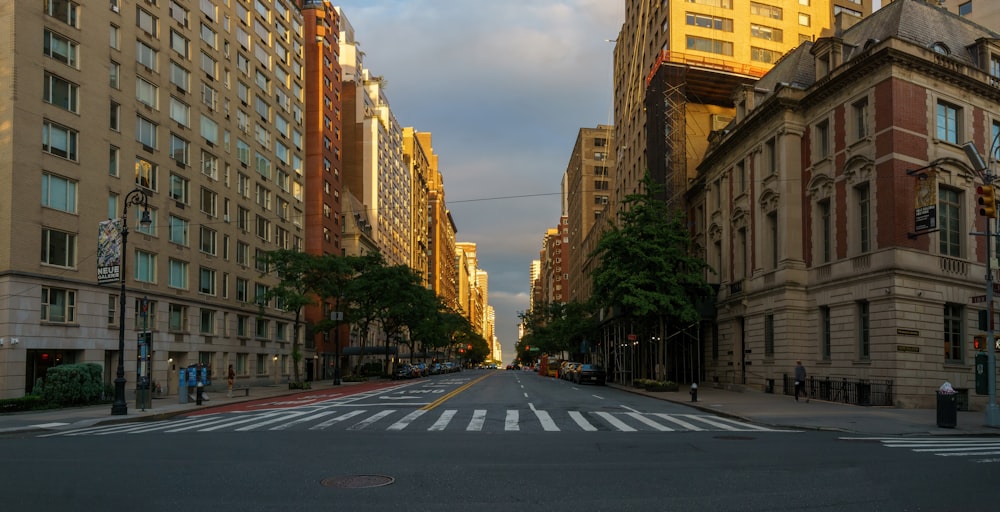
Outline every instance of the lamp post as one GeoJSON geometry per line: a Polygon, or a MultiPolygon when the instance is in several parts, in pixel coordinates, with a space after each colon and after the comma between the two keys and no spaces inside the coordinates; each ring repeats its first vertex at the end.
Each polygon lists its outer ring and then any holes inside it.
{"type": "Polygon", "coordinates": [[[331,319],[334,323],[334,368],[333,385],[341,385],[340,372],[340,365],[339,356],[340,358],[339,324],[343,317],[343,313],[339,311],[339,304],[340,298],[338,294],[336,298],[335,307],[335,311],[331,312],[331,319]]]}
{"type": "MultiPolygon", "coordinates": [[[[986,339],[988,400],[985,412],[985,425],[991,427],[1000,427],[1000,408],[997,403],[996,396],[996,367],[995,344],[993,322],[993,307],[994,289],[993,270],[991,266],[992,251],[994,243],[991,227],[992,221],[991,217],[985,216],[986,226],[985,232],[986,242],[986,287],[985,291],[987,308],[986,339]]],[[[971,141],[962,146],[967,157],[980,174],[985,187],[993,187],[994,176],[991,168],[982,158],[971,141]]],[[[994,138],[988,154],[989,162],[996,163],[997,144],[1000,139],[1000,132],[994,138]]]]}
{"type": "Polygon", "coordinates": [[[125,398],[125,380],[124,360],[125,344],[126,270],[127,253],[128,221],[127,214],[129,205],[133,204],[144,208],[140,222],[141,227],[148,227],[152,222],[149,214],[147,193],[144,189],[136,188],[127,194],[124,198],[120,230],[121,244],[120,248],[121,254],[120,263],[121,269],[120,273],[119,318],[119,339],[117,371],[115,382],[115,396],[111,411],[111,415],[127,415],[127,404],[125,398]]]}

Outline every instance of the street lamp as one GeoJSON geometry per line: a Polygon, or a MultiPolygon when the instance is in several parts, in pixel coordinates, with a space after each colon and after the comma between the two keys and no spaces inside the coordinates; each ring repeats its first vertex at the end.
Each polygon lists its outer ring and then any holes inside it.
{"type": "MultiPolygon", "coordinates": [[[[993,324],[993,305],[994,289],[993,270],[991,266],[992,250],[994,243],[991,228],[992,221],[991,217],[985,216],[986,226],[985,232],[986,242],[986,301],[988,315],[986,325],[987,332],[986,339],[988,401],[985,412],[985,426],[996,427],[1000,426],[1000,411],[996,399],[996,367],[995,344],[993,324]]],[[[990,165],[984,162],[973,142],[969,141],[962,146],[970,162],[981,175],[985,187],[993,187],[994,176],[990,165]]],[[[997,144],[1000,139],[1000,132],[994,138],[989,151],[988,156],[990,163],[996,163],[997,144]]]]}
{"type": "Polygon", "coordinates": [[[147,191],[137,187],[124,197],[120,230],[121,244],[120,248],[121,284],[119,299],[119,339],[117,371],[115,382],[115,396],[111,411],[111,415],[127,415],[127,404],[125,400],[125,373],[124,366],[125,338],[126,274],[128,223],[127,212],[130,204],[142,206],[143,210],[139,225],[146,228],[152,224],[149,212],[147,191]]]}
{"type": "Polygon", "coordinates": [[[339,327],[339,323],[343,318],[343,314],[339,309],[339,304],[340,298],[339,295],[336,297],[335,310],[330,313],[331,319],[334,323],[334,353],[335,351],[334,368],[333,385],[341,385],[340,372],[340,363],[339,359],[340,355],[339,327]]]}

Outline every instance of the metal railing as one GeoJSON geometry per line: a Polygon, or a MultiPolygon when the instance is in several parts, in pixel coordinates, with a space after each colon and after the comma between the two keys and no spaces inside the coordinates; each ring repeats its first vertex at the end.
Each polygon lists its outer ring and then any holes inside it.
{"type": "MultiPolygon", "coordinates": [[[[887,380],[833,378],[827,377],[823,378],[807,377],[807,391],[810,397],[822,400],[865,406],[894,406],[893,380],[887,380]]],[[[794,378],[786,374],[783,377],[783,395],[794,395],[794,378]]]]}

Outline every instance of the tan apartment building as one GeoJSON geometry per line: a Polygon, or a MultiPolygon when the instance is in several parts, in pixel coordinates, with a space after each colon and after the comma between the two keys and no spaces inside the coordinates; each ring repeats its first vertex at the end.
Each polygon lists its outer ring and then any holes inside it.
{"type": "Polygon", "coordinates": [[[444,179],[437,166],[436,156],[430,170],[428,200],[428,242],[430,249],[430,256],[428,268],[431,289],[450,307],[459,312],[459,274],[455,245],[457,228],[445,200],[444,179]]]}
{"type": "Polygon", "coordinates": [[[410,265],[411,221],[411,180],[403,159],[403,130],[391,108],[383,86],[384,78],[374,75],[365,67],[354,29],[345,18],[342,10],[337,7],[341,19],[339,56],[343,77],[342,91],[343,159],[343,182],[361,201],[368,214],[376,243],[388,263],[392,265],[410,265]]]}
{"type": "Polygon", "coordinates": [[[202,362],[218,376],[232,363],[241,381],[277,381],[291,373],[292,318],[269,304],[261,311],[254,302],[275,282],[260,273],[257,256],[276,248],[303,248],[304,166],[302,16],[290,1],[115,2],[94,5],[68,0],[0,3],[0,33],[9,35],[0,46],[0,115],[0,186],[5,195],[0,211],[0,339],[0,397],[22,396],[55,364],[93,362],[102,365],[109,384],[123,356],[129,397],[136,381],[136,342],[139,332],[152,332],[151,379],[156,393],[176,393],[178,370],[202,362]],[[98,224],[123,217],[130,231],[120,281],[98,285],[98,224]],[[146,210],[152,222],[147,227],[136,223],[146,210]],[[119,335],[126,339],[124,354],[119,351],[119,335]]]}
{"type": "Polygon", "coordinates": [[[832,25],[833,16],[840,11],[863,16],[871,13],[870,0],[690,0],[686,2],[655,2],[648,0],[627,0],[624,24],[616,40],[614,55],[614,103],[615,149],[618,153],[612,201],[634,192],[647,169],[657,181],[665,186],[664,199],[673,202],[681,199],[705,151],[709,133],[728,124],[734,114],[730,93],[736,85],[750,83],[760,77],[786,52],[805,41],[812,40],[832,25]]]}
{"type": "Polygon", "coordinates": [[[403,131],[403,152],[404,164],[409,174],[410,190],[410,266],[420,276],[422,285],[429,287],[429,257],[430,246],[428,242],[429,230],[429,189],[432,167],[436,167],[436,157],[430,145],[431,134],[418,132],[413,127],[405,127],[403,131]]]}
{"type": "Polygon", "coordinates": [[[703,381],[781,389],[799,358],[809,370],[811,392],[823,398],[865,404],[933,407],[937,387],[947,380],[960,391],[960,407],[981,408],[986,398],[975,394],[973,336],[983,334],[977,322],[986,271],[985,218],[977,213],[976,188],[984,177],[962,148],[970,140],[980,155],[994,154],[993,142],[1000,131],[1000,34],[919,0],[897,0],[856,24],[846,23],[833,35],[800,45],[758,82],[737,92],[735,124],[716,134],[690,196],[698,248],[716,271],[707,277],[718,285],[717,318],[702,330],[703,381]]]}
{"type": "Polygon", "coordinates": [[[568,240],[563,249],[562,258],[568,262],[567,271],[568,277],[564,283],[565,302],[575,301],[584,302],[589,298],[590,285],[584,281],[590,281],[590,274],[583,274],[583,263],[588,253],[584,252],[585,238],[610,202],[611,185],[614,181],[615,162],[614,139],[614,127],[607,125],[599,125],[594,128],[580,128],[563,179],[563,186],[566,222],[568,230],[568,240]]]}

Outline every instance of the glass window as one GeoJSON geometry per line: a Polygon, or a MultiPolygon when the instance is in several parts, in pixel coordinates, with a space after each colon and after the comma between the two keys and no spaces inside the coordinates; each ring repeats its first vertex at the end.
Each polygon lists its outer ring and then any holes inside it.
{"type": "Polygon", "coordinates": [[[961,135],[959,130],[960,114],[960,109],[956,106],[943,101],[938,101],[936,113],[936,131],[938,139],[944,141],[957,144],[961,135]]]}
{"type": "Polygon", "coordinates": [[[114,89],[120,89],[120,64],[111,60],[110,64],[109,85],[114,89]]]}
{"type": "Polygon", "coordinates": [[[157,125],[152,121],[141,116],[136,116],[136,140],[146,146],[155,149],[157,148],[157,125]]]}
{"type": "Polygon", "coordinates": [[[48,173],[42,173],[42,206],[70,213],[76,213],[77,209],[77,184],[75,181],[48,173]]]}
{"type": "Polygon", "coordinates": [[[215,333],[215,311],[213,310],[202,308],[200,314],[200,331],[202,334],[211,335],[215,333]]]}
{"type": "Polygon", "coordinates": [[[829,306],[820,306],[820,315],[821,357],[827,361],[831,359],[832,351],[832,341],[831,318],[829,306]]]}
{"type": "Polygon", "coordinates": [[[216,274],[215,270],[202,267],[200,271],[199,288],[199,292],[208,295],[215,295],[216,291],[215,278],[216,274]]]}
{"type": "Polygon", "coordinates": [[[865,360],[870,359],[870,304],[866,301],[860,301],[858,304],[858,328],[859,350],[859,358],[865,360]]]}
{"type": "Polygon", "coordinates": [[[170,48],[182,56],[186,59],[189,58],[189,54],[190,44],[187,38],[172,29],[170,31],[170,48]]]}
{"type": "Polygon", "coordinates": [[[137,282],[156,283],[156,255],[142,250],[136,250],[135,255],[134,274],[134,278],[137,282]]]}
{"type": "Polygon", "coordinates": [[[43,51],[45,55],[73,67],[77,67],[78,43],[56,33],[46,30],[44,32],[43,51]]]}
{"type": "Polygon", "coordinates": [[[158,71],[158,51],[147,45],[141,41],[137,41],[136,46],[136,61],[152,71],[158,71]]]}
{"type": "Polygon", "coordinates": [[[109,148],[109,162],[108,171],[110,176],[117,177],[119,176],[119,157],[120,151],[118,147],[112,145],[109,148]]]}
{"type": "Polygon", "coordinates": [[[168,237],[170,242],[184,246],[189,246],[189,221],[172,215],[168,218],[168,237]]]}
{"type": "Polygon", "coordinates": [[[79,27],[78,20],[80,9],[80,5],[76,2],[69,0],[45,0],[46,14],[73,27],[79,27]]]}
{"type": "Polygon", "coordinates": [[[145,10],[141,8],[136,8],[136,26],[140,28],[141,30],[154,37],[158,37],[158,18],[145,10]]]}
{"type": "Polygon", "coordinates": [[[177,162],[182,164],[187,165],[189,160],[189,142],[171,132],[170,137],[170,145],[169,149],[171,158],[177,162]]]}
{"type": "Polygon", "coordinates": [[[43,123],[43,151],[53,155],[71,160],[76,162],[78,156],[77,151],[78,132],[67,127],[61,126],[46,120],[43,123]]]}
{"type": "Polygon", "coordinates": [[[183,261],[172,259],[169,260],[168,275],[168,286],[180,289],[188,289],[188,263],[183,261]]]}
{"type": "Polygon", "coordinates": [[[169,317],[168,320],[168,328],[170,331],[183,332],[187,330],[188,321],[187,318],[187,307],[179,304],[170,304],[168,308],[169,317]]]}
{"type": "Polygon", "coordinates": [[[40,319],[45,322],[68,323],[75,323],[75,297],[76,293],[74,290],[46,287],[42,287],[41,292],[41,302],[40,319]]]}
{"type": "Polygon", "coordinates": [[[78,113],[78,86],[58,76],[49,73],[45,73],[43,88],[43,100],[50,104],[54,105],[68,111],[78,113]]]}
{"type": "Polygon", "coordinates": [[[137,157],[135,163],[135,177],[136,185],[152,190],[157,190],[157,166],[151,162],[142,158],[137,157]]]}
{"type": "Polygon", "coordinates": [[[42,229],[41,252],[41,262],[50,265],[65,267],[75,267],[76,263],[75,259],[76,255],[76,236],[70,233],[48,229],[42,229]]]}
{"type": "Polygon", "coordinates": [[[171,96],[170,101],[170,118],[179,124],[186,127],[190,126],[190,106],[175,97],[171,96]]]}
{"type": "Polygon", "coordinates": [[[186,92],[190,89],[189,85],[190,81],[190,72],[185,69],[174,61],[170,61],[170,82],[177,87],[182,93],[186,92]]]}
{"type": "Polygon", "coordinates": [[[136,99],[140,102],[154,109],[158,109],[158,87],[150,82],[140,77],[138,77],[136,81],[136,99]]]}
{"type": "Polygon", "coordinates": [[[962,241],[964,236],[961,232],[961,195],[959,190],[941,187],[938,192],[939,202],[938,206],[939,248],[941,255],[957,257],[962,257],[962,241]]]}
{"type": "Polygon", "coordinates": [[[956,304],[945,304],[943,314],[944,326],[943,324],[945,361],[953,363],[961,362],[963,359],[963,343],[962,328],[963,306],[956,304]]]}

